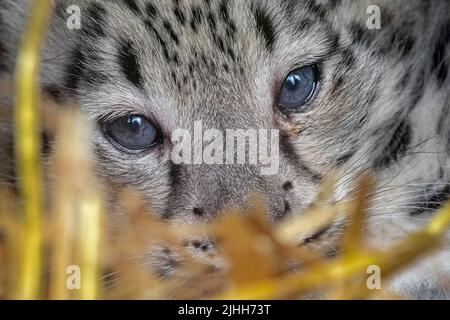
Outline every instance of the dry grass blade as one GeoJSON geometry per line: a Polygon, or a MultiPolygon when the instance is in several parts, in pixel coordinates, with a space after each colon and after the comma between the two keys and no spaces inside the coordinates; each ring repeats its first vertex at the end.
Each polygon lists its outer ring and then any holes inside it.
{"type": "Polygon", "coordinates": [[[103,197],[99,183],[95,177],[91,162],[92,154],[88,140],[90,128],[86,125],[87,121],[73,108],[68,107],[61,115],[57,130],[55,153],[52,163],[55,169],[53,173],[58,177],[52,182],[53,197],[52,201],[53,208],[49,223],[52,227],[51,236],[48,240],[52,249],[52,257],[51,298],[58,299],[76,298],[69,295],[66,284],[68,266],[74,265],[77,260],[82,271],[82,285],[79,297],[83,299],[94,299],[99,297],[99,278],[100,244],[103,227],[102,223],[103,197]]]}
{"type": "MultiPolygon", "coordinates": [[[[360,279],[366,276],[367,266],[376,265],[382,269],[385,277],[406,266],[419,256],[427,253],[438,245],[443,235],[448,229],[450,225],[450,205],[446,205],[426,228],[409,236],[398,244],[383,252],[369,249],[363,247],[354,252],[351,258],[344,257],[329,262],[325,262],[311,270],[297,276],[285,275],[281,277],[248,284],[218,297],[220,299],[279,299],[298,296],[319,289],[333,289],[336,284],[340,285],[352,279],[360,279]]],[[[347,287],[348,293],[353,287],[347,287]]]]}
{"type": "Polygon", "coordinates": [[[20,188],[23,200],[25,219],[25,231],[21,240],[21,262],[16,297],[22,299],[38,299],[40,295],[42,240],[42,222],[43,192],[41,182],[41,174],[39,156],[40,140],[39,127],[40,123],[37,103],[40,99],[38,85],[38,76],[40,68],[40,53],[48,20],[52,10],[52,1],[48,0],[35,1],[31,10],[32,14],[26,31],[18,59],[16,76],[18,93],[15,119],[16,123],[16,149],[20,188]]]}

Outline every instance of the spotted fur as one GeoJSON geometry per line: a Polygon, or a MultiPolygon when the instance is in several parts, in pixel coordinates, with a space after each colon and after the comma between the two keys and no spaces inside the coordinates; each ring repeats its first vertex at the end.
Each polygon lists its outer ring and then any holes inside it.
{"type": "MultiPolygon", "coordinates": [[[[145,194],[147,200],[160,215],[168,219],[197,220],[212,219],[226,206],[245,206],[251,193],[257,192],[265,197],[276,220],[304,210],[313,202],[321,180],[332,170],[339,169],[343,175],[336,194],[336,200],[352,199],[354,179],[362,172],[373,169],[378,179],[366,234],[375,244],[383,246],[422,226],[449,197],[450,161],[450,18],[450,2],[443,0],[354,1],[340,0],[177,0],[77,1],[82,10],[82,30],[68,30],[64,24],[68,16],[65,10],[72,1],[58,0],[44,52],[43,87],[63,97],[74,97],[88,116],[97,122],[127,114],[143,114],[158,124],[165,136],[165,143],[157,149],[144,154],[127,154],[111,145],[99,126],[92,138],[97,153],[99,176],[116,184],[134,187],[145,194]],[[170,162],[170,135],[176,128],[190,128],[197,119],[213,128],[275,128],[280,130],[281,160],[279,173],[274,176],[262,176],[255,166],[178,166],[170,162]],[[284,114],[277,107],[277,99],[283,79],[294,68],[316,63],[320,66],[320,87],[307,112],[284,114]],[[380,5],[382,22],[380,31],[367,28],[367,7],[374,4],[380,5]]],[[[12,73],[26,10],[31,0],[3,0],[0,6],[0,67],[8,73],[12,73]]],[[[434,259],[424,260],[405,277],[396,281],[394,287],[424,296],[423,291],[435,285],[432,266],[448,275],[450,251],[445,247],[434,259]]],[[[342,229],[337,225],[302,241],[333,247],[332,237],[342,229]]]]}

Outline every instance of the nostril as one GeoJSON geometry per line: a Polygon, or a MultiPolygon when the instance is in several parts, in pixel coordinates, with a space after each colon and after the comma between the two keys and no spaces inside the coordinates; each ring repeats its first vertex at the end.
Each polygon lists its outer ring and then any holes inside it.
{"type": "Polygon", "coordinates": [[[200,208],[197,207],[193,208],[193,211],[194,215],[199,216],[199,217],[204,216],[205,212],[203,208],[200,208]]]}
{"type": "Polygon", "coordinates": [[[210,250],[213,246],[210,241],[206,240],[194,240],[189,243],[194,249],[199,250],[203,252],[206,252],[210,250]]]}

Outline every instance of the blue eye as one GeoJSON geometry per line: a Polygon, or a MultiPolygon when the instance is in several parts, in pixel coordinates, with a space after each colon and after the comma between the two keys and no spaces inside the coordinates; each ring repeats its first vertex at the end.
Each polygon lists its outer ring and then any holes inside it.
{"type": "Polygon", "coordinates": [[[156,128],[149,120],[141,116],[133,115],[131,116],[123,117],[110,122],[105,125],[106,133],[116,142],[124,148],[135,151],[142,150],[146,150],[152,147],[159,142],[159,134],[156,128]]]}
{"type": "Polygon", "coordinates": [[[285,80],[279,97],[279,104],[282,109],[286,111],[299,112],[305,111],[301,107],[308,103],[312,97],[313,97],[318,85],[318,69],[316,65],[309,66],[303,67],[295,70],[290,73],[285,80]]]}

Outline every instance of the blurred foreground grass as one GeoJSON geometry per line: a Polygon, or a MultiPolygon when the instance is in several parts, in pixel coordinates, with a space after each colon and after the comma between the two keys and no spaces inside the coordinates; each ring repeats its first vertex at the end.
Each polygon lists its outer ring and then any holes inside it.
{"type": "Polygon", "coordinates": [[[269,223],[264,202],[257,197],[253,198],[251,208],[247,213],[230,210],[214,223],[189,226],[159,221],[147,208],[137,195],[123,191],[120,198],[121,210],[127,221],[123,227],[111,227],[109,221],[116,213],[106,205],[105,188],[96,178],[92,165],[92,153],[88,145],[89,127],[74,107],[50,108],[51,103],[41,98],[37,87],[41,44],[45,33],[45,22],[51,11],[52,0],[36,1],[19,60],[17,73],[15,117],[15,145],[19,191],[0,185],[0,299],[162,299],[167,298],[194,299],[288,299],[316,297],[350,299],[373,298],[398,298],[385,291],[369,291],[366,284],[368,266],[375,265],[383,271],[383,280],[399,272],[419,256],[430,252],[439,245],[441,238],[450,225],[450,206],[444,207],[425,228],[383,251],[370,248],[363,237],[364,215],[373,182],[368,175],[360,178],[356,200],[341,204],[332,204],[333,179],[326,180],[318,202],[307,214],[292,218],[276,226],[269,223]],[[341,251],[336,257],[328,258],[326,252],[297,246],[297,238],[303,234],[313,234],[344,216],[350,221],[344,236],[338,240],[341,251]],[[151,272],[149,250],[152,246],[173,257],[178,270],[170,277],[159,277],[151,272]],[[44,165],[40,158],[40,134],[46,113],[49,120],[47,124],[55,135],[55,151],[47,162],[51,163],[51,171],[43,171],[44,165]],[[215,239],[215,249],[200,256],[186,245],[186,238],[215,239]],[[80,274],[79,289],[71,277],[71,267],[79,267],[80,274]]]}

